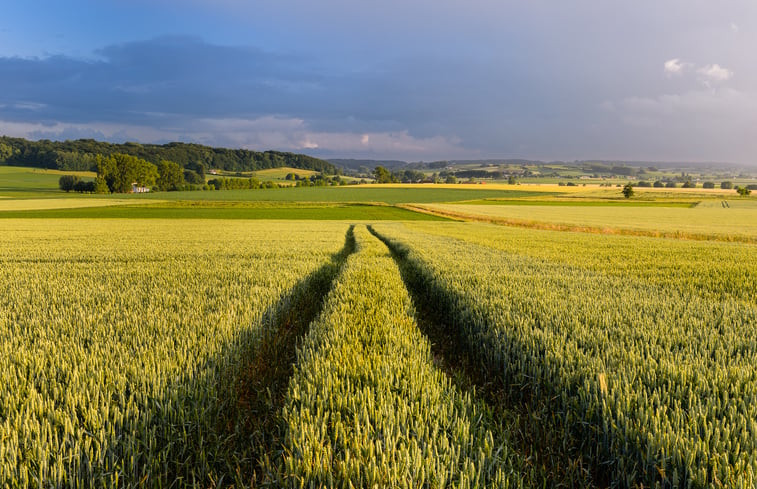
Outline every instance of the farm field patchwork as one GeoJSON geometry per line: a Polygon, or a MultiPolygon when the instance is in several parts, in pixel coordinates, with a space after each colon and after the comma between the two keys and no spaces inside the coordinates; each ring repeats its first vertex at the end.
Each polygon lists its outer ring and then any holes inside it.
{"type": "Polygon", "coordinates": [[[720,216],[753,216],[752,199],[735,200],[731,207],[709,199],[692,208],[686,199],[635,204],[617,201],[564,206],[568,194],[541,193],[540,205],[486,204],[488,198],[536,200],[535,191],[468,188],[402,188],[390,186],[201,192],[166,193],[120,198],[0,199],[9,209],[0,213],[0,384],[11,387],[0,398],[0,478],[11,486],[186,487],[329,487],[655,487],[754,487],[757,468],[757,261],[757,227],[720,216]],[[479,222],[454,222],[392,205],[415,200],[421,207],[533,218],[560,231],[479,222]],[[595,233],[595,229],[629,226],[629,235],[595,233]],[[343,204],[358,196],[383,200],[343,204]],[[475,204],[444,203],[466,198],[475,204]],[[208,194],[219,200],[193,199],[208,194]]]}

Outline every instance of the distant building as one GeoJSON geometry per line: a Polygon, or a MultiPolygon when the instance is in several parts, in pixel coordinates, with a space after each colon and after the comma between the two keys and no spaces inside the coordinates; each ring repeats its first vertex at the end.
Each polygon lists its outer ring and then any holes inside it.
{"type": "Polygon", "coordinates": [[[150,188],[148,187],[144,187],[137,185],[139,184],[135,182],[133,183],[132,184],[132,188],[131,192],[134,193],[145,193],[150,192],[150,188]]]}

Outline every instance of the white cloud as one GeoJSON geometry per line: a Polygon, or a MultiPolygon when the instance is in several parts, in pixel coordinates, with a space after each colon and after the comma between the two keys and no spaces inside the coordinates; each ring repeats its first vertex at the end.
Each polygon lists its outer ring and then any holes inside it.
{"type": "Polygon", "coordinates": [[[698,73],[704,77],[705,77],[706,81],[723,82],[728,80],[733,77],[733,72],[730,70],[720,66],[719,64],[711,64],[703,67],[697,70],[698,73]]]}
{"type": "Polygon", "coordinates": [[[664,69],[665,73],[669,76],[682,74],[687,64],[681,62],[679,58],[675,58],[669,60],[664,63],[664,69]]]}
{"type": "Polygon", "coordinates": [[[739,31],[740,30],[738,25],[734,22],[733,21],[730,25],[731,30],[735,33],[738,33],[739,31]]]}
{"type": "Polygon", "coordinates": [[[680,76],[690,72],[694,72],[698,75],[699,81],[709,88],[712,83],[721,83],[729,80],[734,76],[734,72],[716,63],[698,67],[692,63],[682,61],[680,58],[674,58],[664,62],[664,72],[667,77],[680,76]]]}

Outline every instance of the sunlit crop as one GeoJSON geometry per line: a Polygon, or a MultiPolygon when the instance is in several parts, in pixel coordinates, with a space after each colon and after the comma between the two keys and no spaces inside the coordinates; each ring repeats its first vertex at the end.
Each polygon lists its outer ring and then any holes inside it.
{"type": "Polygon", "coordinates": [[[245,353],[298,286],[344,245],[345,224],[205,221],[70,220],[64,221],[0,220],[0,446],[0,487],[100,487],[192,485],[211,486],[250,470],[252,462],[236,432],[235,373],[246,364],[245,353]]]}
{"type": "Polygon", "coordinates": [[[467,225],[447,226],[442,237],[414,230],[408,226],[380,224],[374,227],[406,257],[432,300],[464,329],[467,340],[493,375],[501,376],[515,398],[544,405],[544,416],[558,416],[571,432],[566,442],[575,443],[597,467],[604,467],[612,481],[623,488],[660,483],[673,487],[754,487],[757,478],[757,300],[740,292],[740,287],[752,289],[756,261],[742,261],[755,253],[749,245],[698,244],[709,252],[681,259],[678,242],[647,238],[579,239],[569,233],[518,230],[513,240],[510,229],[467,225]],[[685,273],[643,273],[646,267],[675,266],[679,258],[689,268],[694,261],[701,270],[691,278],[685,273]],[[570,248],[554,245],[562,240],[582,242],[570,248]],[[709,272],[715,281],[708,286],[702,279],[709,272]],[[551,247],[561,249],[562,256],[544,251],[551,247]],[[619,253],[600,249],[614,245],[619,253]]]}
{"type": "Polygon", "coordinates": [[[461,393],[433,363],[430,346],[415,324],[411,303],[398,269],[385,246],[361,226],[355,230],[357,250],[346,262],[343,272],[337,279],[320,316],[312,325],[299,353],[297,367],[290,383],[282,416],[285,434],[283,456],[271,470],[271,477],[280,484],[293,487],[520,487],[523,482],[515,457],[506,445],[496,441],[485,425],[486,416],[470,395],[461,393]]]}
{"type": "Polygon", "coordinates": [[[753,488],[757,481],[757,250],[753,244],[548,231],[473,223],[434,222],[376,223],[370,227],[325,221],[108,219],[0,219],[0,487],[420,487],[439,488],[575,486],[563,465],[578,461],[584,477],[612,487],[753,488]],[[471,362],[455,364],[438,341],[460,342],[471,362]],[[540,439],[560,444],[551,467],[542,465],[540,439]],[[512,408],[512,419],[494,418],[512,408]]]}

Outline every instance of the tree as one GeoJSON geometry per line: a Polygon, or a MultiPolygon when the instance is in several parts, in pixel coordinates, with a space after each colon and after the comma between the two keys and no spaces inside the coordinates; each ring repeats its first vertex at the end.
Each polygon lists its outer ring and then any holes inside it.
{"type": "Polygon", "coordinates": [[[106,158],[99,157],[97,163],[97,170],[98,176],[104,179],[111,193],[126,193],[131,192],[132,184],[149,187],[154,184],[158,176],[158,172],[156,166],[149,162],[131,155],[119,154],[114,154],[106,158]]]}
{"type": "Polygon", "coordinates": [[[733,187],[733,186],[732,182],[728,181],[723,181],[722,183],[721,181],[720,188],[723,189],[732,189],[733,187]]]}
{"type": "Polygon", "coordinates": [[[94,193],[100,194],[104,194],[109,193],[110,190],[104,178],[98,175],[94,182],[94,193]]]}
{"type": "Polygon", "coordinates": [[[633,187],[631,183],[628,183],[623,187],[622,192],[623,196],[628,199],[634,195],[634,192],[633,187]]]}
{"type": "Polygon", "coordinates": [[[74,186],[74,191],[82,193],[92,193],[96,190],[96,185],[94,181],[83,181],[79,180],[74,186]]]}
{"type": "Polygon", "coordinates": [[[737,193],[741,196],[745,197],[750,195],[751,191],[747,186],[742,186],[744,187],[737,186],[736,189],[737,193]]]}
{"type": "Polygon", "coordinates": [[[205,183],[204,176],[200,174],[193,170],[187,169],[183,169],[183,177],[188,183],[197,185],[205,183]]]}
{"type": "Polygon", "coordinates": [[[179,164],[172,161],[162,160],[157,167],[158,176],[157,181],[157,185],[160,190],[170,191],[178,189],[184,182],[184,173],[182,168],[179,164]]]}
{"type": "Polygon", "coordinates": [[[714,189],[715,187],[715,183],[710,181],[707,181],[703,183],[703,188],[708,189],[714,189]]]}
{"type": "Polygon", "coordinates": [[[516,178],[514,175],[510,175],[509,177],[508,175],[508,184],[512,185],[516,184],[516,178]]]}
{"type": "Polygon", "coordinates": [[[75,175],[64,175],[59,178],[59,188],[65,192],[69,192],[75,188],[75,186],[79,181],[79,177],[75,175]]]}
{"type": "Polygon", "coordinates": [[[376,183],[391,183],[396,182],[396,179],[389,170],[382,166],[377,166],[373,172],[376,183]]]}
{"type": "Polygon", "coordinates": [[[12,156],[13,156],[14,152],[14,148],[4,143],[0,142],[0,162],[4,162],[12,156]]]}

